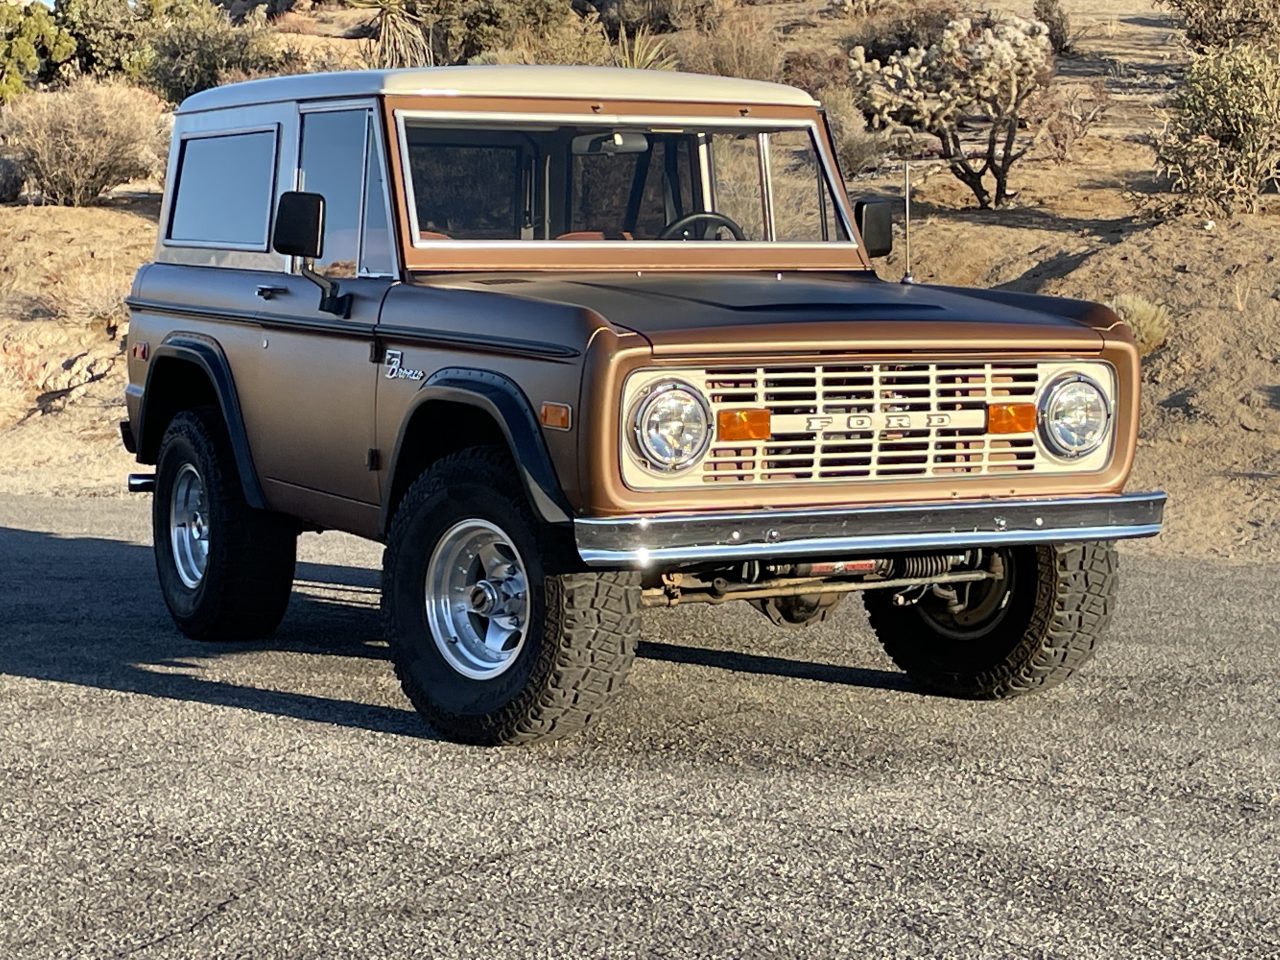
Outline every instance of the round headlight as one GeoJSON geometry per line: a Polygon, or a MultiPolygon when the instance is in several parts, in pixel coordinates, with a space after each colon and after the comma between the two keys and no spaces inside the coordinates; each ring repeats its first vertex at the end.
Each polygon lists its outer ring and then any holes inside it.
{"type": "Polygon", "coordinates": [[[710,414],[706,403],[696,389],[679,381],[666,381],[653,386],[635,412],[635,434],[639,451],[652,467],[658,470],[672,472],[690,467],[703,456],[711,440],[710,414]]]}
{"type": "Polygon", "coordinates": [[[1040,405],[1041,434],[1050,451],[1058,456],[1072,459],[1082,457],[1096,450],[1106,438],[1110,420],[1110,409],[1105,395],[1096,382],[1081,375],[1071,375],[1054,382],[1043,395],[1040,405]]]}

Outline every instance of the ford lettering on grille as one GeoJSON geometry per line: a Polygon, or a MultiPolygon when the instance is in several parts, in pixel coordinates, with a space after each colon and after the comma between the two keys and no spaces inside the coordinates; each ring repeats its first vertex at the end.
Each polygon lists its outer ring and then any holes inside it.
{"type": "Polygon", "coordinates": [[[700,468],[703,483],[851,482],[856,480],[930,478],[1032,471],[1040,461],[1034,436],[998,437],[987,436],[987,405],[992,402],[1025,402],[1033,400],[1041,383],[1041,367],[1035,362],[958,361],[930,363],[857,363],[705,369],[701,373],[713,410],[758,406],[772,410],[772,437],[766,441],[715,443],[700,468]]]}

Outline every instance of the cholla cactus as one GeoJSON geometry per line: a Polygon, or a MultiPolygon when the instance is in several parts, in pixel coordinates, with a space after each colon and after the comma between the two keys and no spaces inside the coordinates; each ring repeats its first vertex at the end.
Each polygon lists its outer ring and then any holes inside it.
{"type": "Polygon", "coordinates": [[[878,60],[866,61],[864,48],[855,47],[851,59],[853,93],[877,126],[899,125],[936,136],[952,172],[973,191],[981,207],[1004,204],[1008,199],[1008,177],[1011,166],[1026,153],[1028,146],[1018,146],[1022,108],[1029,97],[1048,83],[1053,57],[1045,25],[1009,15],[989,14],[978,19],[960,18],[948,24],[937,44],[892,56],[883,66],[878,60]],[[962,138],[962,127],[978,132],[975,143],[966,144],[962,138]],[[993,191],[985,183],[987,176],[994,181],[993,191]]]}

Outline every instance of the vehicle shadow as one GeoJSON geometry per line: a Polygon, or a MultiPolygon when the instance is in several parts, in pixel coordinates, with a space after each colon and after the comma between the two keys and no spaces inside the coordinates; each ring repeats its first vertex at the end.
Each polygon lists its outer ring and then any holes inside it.
{"type": "Polygon", "coordinates": [[[298,577],[306,584],[331,584],[352,595],[349,602],[319,598],[296,591],[284,623],[272,636],[256,642],[204,643],[188,640],[172,625],[159,595],[150,547],[113,540],[85,537],[67,538],[0,527],[0,673],[116,691],[244,709],[267,714],[416,737],[434,736],[413,710],[312,695],[294,691],[265,689],[199,675],[200,661],[266,651],[386,659],[386,648],[380,645],[375,572],[353,568],[300,563],[298,577]]]}
{"type": "MultiPolygon", "coordinates": [[[[413,709],[350,701],[285,689],[266,689],[201,674],[210,662],[269,651],[385,661],[390,657],[381,637],[378,609],[379,573],[375,569],[300,562],[294,596],[284,622],[271,636],[254,642],[207,643],[188,640],[173,625],[159,595],[151,549],[144,545],[93,537],[67,537],[0,527],[0,674],[254,711],[259,713],[421,738],[435,736],[413,709]]],[[[892,690],[914,690],[905,676],[890,672],[653,641],[639,643],[639,658],[768,676],[892,690]]]]}
{"type": "Polygon", "coordinates": [[[657,661],[730,670],[736,672],[878,689],[922,693],[904,674],[888,671],[759,655],[738,651],[697,647],[650,641],[640,641],[636,656],[657,661]]]}

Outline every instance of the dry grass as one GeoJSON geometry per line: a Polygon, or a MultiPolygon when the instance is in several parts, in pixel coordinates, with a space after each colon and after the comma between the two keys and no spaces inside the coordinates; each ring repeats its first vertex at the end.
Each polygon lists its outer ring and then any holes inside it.
{"type": "Polygon", "coordinates": [[[319,33],[319,25],[314,18],[290,11],[279,15],[270,22],[276,31],[283,33],[309,35],[315,35],[319,33]]]}
{"type": "Polygon", "coordinates": [[[783,53],[780,36],[773,18],[763,11],[745,7],[725,15],[714,30],[699,30],[683,38],[678,51],[682,69],[694,72],[769,81],[780,81],[783,76],[783,53]]]}
{"type": "Polygon", "coordinates": [[[127,309],[124,301],[130,287],[130,278],[126,269],[119,269],[111,256],[101,259],[84,259],[57,275],[46,275],[47,292],[41,299],[39,309],[51,318],[96,328],[106,334],[108,339],[115,339],[119,330],[127,321],[127,309]]]}
{"type": "Polygon", "coordinates": [[[1168,308],[1135,294],[1121,294],[1114,299],[1110,306],[1130,328],[1137,344],[1140,355],[1144,357],[1155,352],[1166,342],[1171,332],[1172,318],[1168,308]]]}
{"type": "Polygon", "coordinates": [[[876,169],[889,151],[892,138],[887,132],[867,130],[864,114],[858,109],[848,85],[836,84],[819,90],[818,98],[826,111],[835,143],[837,157],[843,176],[850,178],[876,169]]]}

